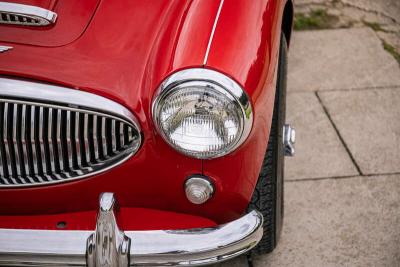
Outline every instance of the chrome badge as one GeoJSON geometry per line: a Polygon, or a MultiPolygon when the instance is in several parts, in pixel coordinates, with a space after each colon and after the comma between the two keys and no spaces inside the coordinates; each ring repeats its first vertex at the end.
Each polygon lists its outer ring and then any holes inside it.
{"type": "Polygon", "coordinates": [[[0,46],[0,53],[6,52],[7,51],[13,49],[13,47],[7,46],[0,46]]]}

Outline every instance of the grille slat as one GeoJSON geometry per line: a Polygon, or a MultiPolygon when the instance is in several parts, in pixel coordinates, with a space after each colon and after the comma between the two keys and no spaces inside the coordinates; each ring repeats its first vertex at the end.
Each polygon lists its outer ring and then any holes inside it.
{"type": "Polygon", "coordinates": [[[98,117],[99,116],[95,115],[93,117],[93,123],[92,127],[93,131],[93,139],[94,151],[95,161],[97,162],[99,159],[99,143],[97,127],[98,127],[98,117]]]}
{"type": "Polygon", "coordinates": [[[124,128],[124,124],[121,123],[119,124],[120,128],[119,133],[120,145],[122,149],[125,145],[125,141],[124,128]]]}
{"type": "MultiPolygon", "coordinates": [[[[1,139],[0,148],[0,177],[4,177],[6,176],[4,170],[4,166],[7,164],[4,164],[3,154],[4,152],[3,147],[3,143],[1,139]]],[[[4,131],[3,130],[2,127],[1,125],[0,132],[4,131]]],[[[4,180],[6,181],[5,178],[4,180]]]]}
{"type": "Polygon", "coordinates": [[[107,145],[106,130],[106,118],[103,117],[101,120],[101,136],[102,150],[102,154],[104,158],[105,158],[108,153],[107,145]]]}
{"type": "MultiPolygon", "coordinates": [[[[5,177],[7,176],[5,171],[4,168],[6,168],[7,164],[6,160],[5,159],[5,151],[3,139],[3,135],[0,139],[0,177],[2,178],[2,182],[6,184],[10,183],[8,181],[5,177]]],[[[3,118],[4,117],[0,116],[0,133],[4,133],[3,124],[3,118]]],[[[0,103],[0,114],[3,114],[4,110],[4,106],[3,103],[0,103]]]]}
{"type": "Polygon", "coordinates": [[[8,128],[8,122],[9,104],[7,103],[6,102],[4,106],[3,117],[3,141],[5,148],[6,168],[7,174],[8,176],[12,181],[14,183],[16,182],[14,176],[12,172],[12,163],[11,159],[9,143],[8,136],[9,129],[8,128]]]}
{"type": "MultiPolygon", "coordinates": [[[[12,126],[12,141],[13,147],[12,149],[14,153],[15,163],[16,174],[18,178],[22,177],[22,170],[21,172],[22,164],[21,159],[19,151],[17,138],[18,130],[17,128],[19,124],[18,125],[17,119],[18,121],[18,108],[17,104],[14,104],[13,107],[12,126]]],[[[25,182],[22,179],[21,182],[25,182]]]]}
{"type": "Polygon", "coordinates": [[[42,103],[0,98],[0,131],[2,135],[0,139],[0,187],[38,185],[80,178],[99,172],[116,164],[137,150],[140,143],[140,136],[137,128],[124,120],[108,114],[80,109],[75,109],[42,103]]]}
{"type": "MultiPolygon", "coordinates": [[[[33,171],[34,175],[38,174],[39,176],[39,158],[38,160],[39,155],[37,150],[36,135],[36,130],[35,132],[36,127],[35,124],[36,126],[35,120],[36,122],[36,117],[35,112],[36,108],[37,107],[33,106],[31,108],[31,116],[30,131],[31,143],[32,159],[33,171]]],[[[41,180],[41,178],[38,179],[41,180]]]]}
{"type": "Polygon", "coordinates": [[[28,182],[33,182],[33,181],[30,175],[30,171],[28,153],[28,147],[26,135],[27,131],[26,126],[26,113],[27,113],[26,109],[26,105],[22,105],[21,116],[21,129],[20,133],[22,153],[24,165],[23,164],[25,177],[30,181],[28,182]]]}
{"type": "Polygon", "coordinates": [[[44,109],[43,107],[39,107],[39,123],[37,124],[37,128],[39,140],[40,154],[40,159],[42,163],[42,171],[47,180],[48,179],[49,179],[46,174],[50,173],[51,168],[49,159],[46,158],[45,142],[44,135],[45,132],[44,125],[45,120],[44,115],[44,109]]]}
{"type": "Polygon", "coordinates": [[[84,152],[85,160],[88,165],[90,164],[90,159],[89,142],[88,132],[89,122],[89,116],[88,114],[84,114],[84,133],[83,138],[84,148],[84,152]]]}
{"type": "Polygon", "coordinates": [[[57,156],[59,168],[61,172],[63,172],[65,171],[64,164],[64,160],[62,143],[61,136],[61,130],[62,120],[61,115],[62,117],[61,110],[57,110],[57,116],[56,131],[57,149],[57,156]]]}
{"type": "Polygon", "coordinates": [[[80,135],[80,113],[76,113],[75,116],[75,141],[77,164],[78,168],[82,168],[84,163],[81,154],[81,149],[82,145],[80,135]]]}
{"type": "Polygon", "coordinates": [[[66,122],[66,141],[67,149],[66,149],[68,161],[68,168],[71,170],[73,170],[73,159],[72,150],[71,131],[72,126],[71,123],[72,123],[71,118],[71,111],[67,111],[66,122]]]}
{"type": "Polygon", "coordinates": [[[47,135],[47,139],[49,150],[50,165],[51,171],[52,173],[56,173],[55,154],[53,140],[54,140],[53,135],[53,131],[54,125],[53,120],[54,122],[54,112],[53,108],[49,108],[48,115],[48,122],[47,135]]]}
{"type": "Polygon", "coordinates": [[[117,139],[116,126],[116,122],[117,121],[113,120],[111,122],[111,150],[113,154],[116,151],[117,147],[117,142],[116,137],[117,139]]]}

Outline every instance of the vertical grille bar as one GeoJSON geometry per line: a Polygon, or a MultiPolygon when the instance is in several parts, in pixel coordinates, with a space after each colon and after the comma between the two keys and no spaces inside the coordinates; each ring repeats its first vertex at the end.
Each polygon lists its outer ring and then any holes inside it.
{"type": "Polygon", "coordinates": [[[106,128],[106,118],[104,117],[102,117],[101,122],[101,139],[103,155],[106,159],[108,154],[107,147],[106,128]]]}
{"type": "Polygon", "coordinates": [[[131,127],[129,127],[128,130],[128,141],[130,144],[133,140],[134,136],[133,137],[133,132],[131,127]]]}
{"type": "Polygon", "coordinates": [[[24,164],[24,168],[25,176],[29,181],[30,183],[34,182],[34,181],[30,175],[29,159],[28,152],[28,145],[26,135],[27,137],[27,123],[26,125],[27,116],[26,118],[27,113],[27,109],[26,104],[22,105],[21,122],[21,132],[20,132],[22,148],[22,152],[24,164]]]}
{"type": "Polygon", "coordinates": [[[55,158],[54,146],[53,141],[53,127],[54,115],[54,110],[53,108],[49,108],[48,114],[48,127],[47,131],[48,131],[47,137],[48,135],[49,154],[51,169],[52,173],[56,173],[55,158]]]}
{"type": "MultiPolygon", "coordinates": [[[[0,174],[1,180],[3,184],[9,184],[8,180],[6,178],[6,172],[5,167],[6,169],[7,164],[5,161],[5,153],[3,141],[3,137],[1,137],[0,140],[0,174]]],[[[3,132],[3,118],[4,117],[0,116],[0,133],[3,132]]],[[[0,113],[1,115],[4,109],[4,103],[1,103],[0,101],[0,109],[1,113],[0,113]]]]}
{"type": "Polygon", "coordinates": [[[41,166],[44,174],[45,173],[46,173],[45,157],[44,146],[43,134],[42,127],[44,123],[44,120],[43,107],[39,107],[39,120],[38,122],[36,131],[38,132],[38,137],[39,143],[38,143],[40,150],[40,157],[42,165],[41,166]]]}
{"type": "Polygon", "coordinates": [[[61,136],[61,130],[62,120],[61,116],[62,116],[60,108],[58,111],[57,109],[57,121],[56,128],[57,126],[56,132],[57,148],[58,160],[61,172],[65,171],[63,156],[63,152],[61,136]]]}
{"type": "Polygon", "coordinates": [[[92,127],[93,131],[93,137],[94,151],[95,161],[98,161],[99,159],[99,142],[98,138],[97,129],[98,116],[96,115],[94,115],[93,118],[93,123],[92,127]]]}
{"type": "Polygon", "coordinates": [[[78,112],[76,113],[75,114],[75,142],[77,162],[78,168],[82,168],[83,164],[83,161],[81,153],[81,149],[82,143],[81,145],[80,130],[80,113],[78,112]]]}
{"type": "Polygon", "coordinates": [[[116,132],[116,122],[115,120],[111,120],[111,145],[112,153],[115,153],[117,148],[117,142],[116,137],[117,139],[116,132]]]}
{"type": "Polygon", "coordinates": [[[88,114],[84,114],[84,149],[85,159],[88,165],[90,164],[90,159],[89,142],[88,132],[89,122],[89,116],[88,114]]]}
{"type": "Polygon", "coordinates": [[[35,174],[39,174],[37,176],[40,182],[44,182],[39,172],[39,162],[40,156],[39,152],[37,148],[36,135],[36,114],[35,116],[37,107],[33,106],[31,108],[31,128],[30,126],[31,132],[30,134],[31,140],[32,160],[33,164],[33,170],[35,174]]]}
{"type": "Polygon", "coordinates": [[[67,149],[66,149],[68,160],[68,162],[70,170],[73,170],[73,160],[72,150],[71,131],[72,125],[71,116],[71,111],[68,110],[67,112],[66,121],[66,143],[67,149]]]}
{"type": "MultiPolygon", "coordinates": [[[[13,104],[13,108],[12,125],[12,139],[13,149],[12,149],[14,153],[15,163],[16,174],[19,179],[22,177],[21,167],[21,159],[18,146],[17,133],[18,121],[18,104],[13,104]]],[[[20,181],[24,183],[24,179],[20,179],[22,180],[20,181]]]]}
{"type": "Polygon", "coordinates": [[[46,153],[44,143],[45,142],[44,137],[44,133],[45,129],[43,128],[44,122],[44,109],[43,107],[39,107],[39,123],[37,124],[39,135],[39,136],[40,156],[42,165],[41,164],[42,168],[44,174],[49,173],[50,173],[50,166],[48,165],[49,161],[47,161],[46,157],[46,153]]]}
{"type": "Polygon", "coordinates": [[[16,182],[14,178],[13,179],[12,165],[10,151],[8,137],[8,130],[9,132],[8,125],[8,118],[9,108],[9,104],[6,102],[4,105],[3,124],[3,141],[5,148],[5,153],[7,165],[7,171],[9,178],[13,180],[13,182],[16,182]]]}
{"type": "Polygon", "coordinates": [[[120,128],[119,133],[120,144],[121,148],[124,148],[125,146],[124,128],[124,124],[122,123],[119,124],[120,128]]]}

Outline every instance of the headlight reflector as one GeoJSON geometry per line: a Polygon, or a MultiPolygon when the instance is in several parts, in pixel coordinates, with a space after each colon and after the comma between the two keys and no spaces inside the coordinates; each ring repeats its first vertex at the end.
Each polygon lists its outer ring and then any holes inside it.
{"type": "Polygon", "coordinates": [[[167,78],[161,86],[157,96],[153,103],[153,119],[159,131],[167,142],[178,151],[189,156],[203,159],[219,157],[231,152],[244,142],[250,131],[252,122],[252,114],[251,107],[248,97],[238,84],[226,76],[218,72],[206,69],[189,69],[174,74],[167,78]]]}

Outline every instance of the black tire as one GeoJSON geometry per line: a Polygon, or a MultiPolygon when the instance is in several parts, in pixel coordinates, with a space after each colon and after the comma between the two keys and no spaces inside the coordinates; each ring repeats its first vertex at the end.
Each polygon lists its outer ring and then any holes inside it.
{"type": "Polygon", "coordinates": [[[283,220],[283,212],[284,208],[283,193],[284,161],[284,150],[282,138],[286,112],[286,91],[287,69],[287,43],[284,35],[282,33],[281,38],[279,54],[278,71],[274,108],[270,134],[267,148],[256,187],[249,205],[248,210],[257,210],[262,213],[264,220],[264,232],[263,237],[258,245],[252,251],[261,254],[272,252],[276,246],[279,239],[283,220]]]}

